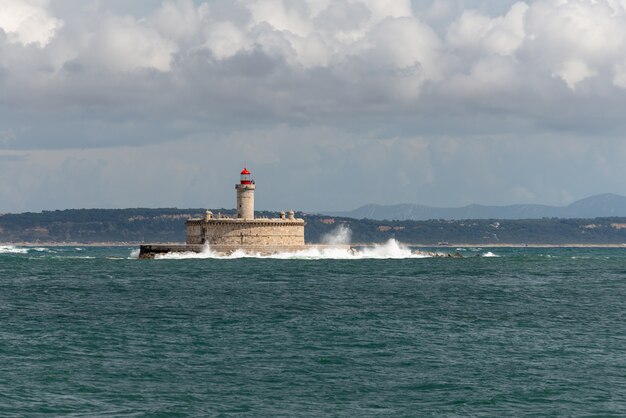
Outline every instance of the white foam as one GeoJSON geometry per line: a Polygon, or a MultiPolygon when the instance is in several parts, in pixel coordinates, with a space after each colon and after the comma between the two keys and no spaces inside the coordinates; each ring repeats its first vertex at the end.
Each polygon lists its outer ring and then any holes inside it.
{"type": "Polygon", "coordinates": [[[140,249],[135,249],[133,250],[132,250],[128,258],[131,259],[138,259],[140,254],[140,249]]]}
{"type": "Polygon", "coordinates": [[[409,248],[401,244],[394,239],[390,239],[387,243],[370,247],[364,247],[360,249],[353,249],[342,247],[323,247],[325,248],[314,247],[306,250],[294,252],[284,252],[266,255],[262,255],[257,253],[248,253],[242,250],[238,250],[228,255],[222,255],[211,250],[207,245],[201,253],[190,252],[176,253],[175,252],[157,255],[154,259],[227,259],[250,258],[277,259],[297,259],[310,260],[333,259],[339,260],[376,259],[407,259],[430,258],[432,255],[413,251],[409,248]]]}
{"type": "Polygon", "coordinates": [[[482,257],[493,258],[499,258],[500,256],[495,254],[492,252],[488,252],[484,254],[483,253],[482,257]]]}
{"type": "Polygon", "coordinates": [[[331,232],[326,234],[322,238],[322,242],[326,245],[346,245],[350,244],[351,240],[352,232],[349,227],[348,227],[343,224],[341,224],[331,232]]]}
{"type": "Polygon", "coordinates": [[[25,248],[20,248],[13,246],[9,245],[7,246],[0,246],[0,254],[27,254],[29,249],[25,248]]]}

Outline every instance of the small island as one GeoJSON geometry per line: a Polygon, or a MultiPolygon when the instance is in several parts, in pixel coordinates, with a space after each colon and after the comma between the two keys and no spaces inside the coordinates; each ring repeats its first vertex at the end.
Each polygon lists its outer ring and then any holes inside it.
{"type": "Polygon", "coordinates": [[[153,258],[159,255],[174,252],[194,252],[199,253],[209,248],[216,253],[229,254],[239,250],[249,253],[265,255],[282,252],[294,252],[323,246],[305,244],[305,219],[296,218],[294,211],[281,211],[278,218],[261,217],[256,219],[254,209],[254,194],[256,187],[256,183],[252,178],[250,171],[244,167],[240,174],[240,182],[235,186],[237,203],[235,217],[230,217],[219,213],[215,215],[209,209],[203,218],[189,218],[186,222],[186,244],[144,244],[140,246],[140,258],[153,258]]]}

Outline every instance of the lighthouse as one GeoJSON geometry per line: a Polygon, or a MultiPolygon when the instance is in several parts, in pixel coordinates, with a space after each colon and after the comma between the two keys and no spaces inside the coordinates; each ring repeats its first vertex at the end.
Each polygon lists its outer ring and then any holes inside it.
{"type": "Polygon", "coordinates": [[[254,180],[251,179],[251,173],[244,167],[243,171],[239,174],[241,175],[240,183],[235,186],[237,194],[237,218],[248,220],[254,220],[254,193],[256,186],[254,180]]]}

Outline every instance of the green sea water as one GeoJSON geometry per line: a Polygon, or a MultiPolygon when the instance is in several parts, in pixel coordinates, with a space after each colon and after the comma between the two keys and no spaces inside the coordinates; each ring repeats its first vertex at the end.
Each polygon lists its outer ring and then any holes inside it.
{"type": "Polygon", "coordinates": [[[139,260],[131,256],[131,248],[0,248],[0,416],[525,416],[626,416],[626,249],[459,249],[467,258],[404,258],[402,254],[382,252],[359,257],[323,256],[264,258],[139,260]]]}

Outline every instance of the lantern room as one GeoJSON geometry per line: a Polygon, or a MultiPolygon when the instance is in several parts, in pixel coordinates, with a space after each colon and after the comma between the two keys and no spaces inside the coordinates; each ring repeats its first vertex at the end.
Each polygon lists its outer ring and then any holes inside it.
{"type": "Polygon", "coordinates": [[[247,169],[245,167],[241,173],[240,172],[241,178],[240,184],[252,184],[254,183],[252,179],[251,178],[251,174],[247,169]]]}

